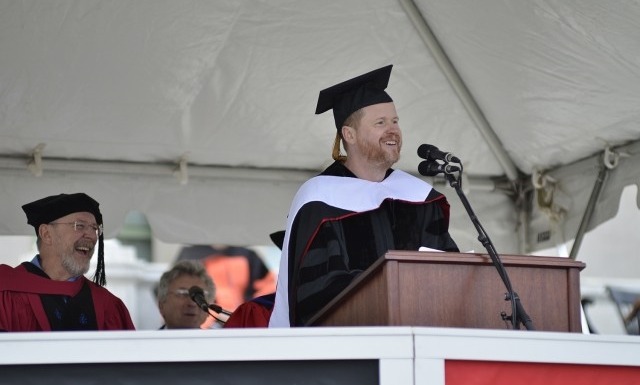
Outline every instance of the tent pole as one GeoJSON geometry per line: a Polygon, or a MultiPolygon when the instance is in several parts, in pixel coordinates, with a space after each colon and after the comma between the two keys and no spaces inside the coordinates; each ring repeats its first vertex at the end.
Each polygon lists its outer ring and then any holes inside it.
{"type": "MultiPolygon", "coordinates": [[[[513,192],[519,193],[517,189],[521,188],[520,174],[512,159],[505,150],[503,145],[478,105],[459,74],[451,62],[422,14],[413,0],[398,0],[417,31],[420,37],[429,50],[441,70],[477,128],[501,166],[507,178],[512,184],[513,192]]],[[[528,232],[529,216],[524,205],[519,210],[519,216],[520,226],[518,230],[518,240],[520,252],[524,254],[526,247],[526,237],[528,232]]]]}
{"type": "Polygon", "coordinates": [[[606,178],[609,172],[609,168],[602,164],[601,165],[587,205],[573,244],[570,252],[569,259],[575,260],[576,258],[585,234],[592,217],[606,178]]]}
{"type": "Polygon", "coordinates": [[[426,20],[412,0],[399,0],[402,7],[416,29],[419,35],[431,53],[440,68],[464,106],[468,113],[500,164],[509,180],[513,182],[517,181],[519,177],[519,172],[513,161],[505,150],[502,144],[482,112],[462,79],[442,48],[437,39],[431,30],[426,20]]]}
{"type": "Polygon", "coordinates": [[[521,181],[517,186],[518,197],[516,197],[515,204],[518,215],[518,239],[519,253],[523,255],[529,252],[528,247],[527,237],[529,233],[530,216],[531,208],[532,195],[531,185],[523,181],[521,181]]]}

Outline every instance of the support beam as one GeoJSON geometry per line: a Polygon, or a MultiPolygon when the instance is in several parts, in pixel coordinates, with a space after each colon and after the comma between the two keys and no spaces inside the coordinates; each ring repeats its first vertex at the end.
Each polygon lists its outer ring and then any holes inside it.
{"type": "Polygon", "coordinates": [[[440,68],[467,111],[473,121],[493,153],[496,157],[507,177],[510,181],[515,182],[519,179],[519,172],[513,161],[504,149],[499,139],[455,68],[448,58],[437,39],[431,30],[425,18],[412,0],[399,0],[401,5],[440,68]]]}
{"type": "MultiPolygon", "coordinates": [[[[318,174],[318,170],[239,167],[212,165],[199,165],[188,163],[186,157],[181,157],[177,163],[163,162],[146,163],[140,162],[127,162],[112,160],[65,159],[55,158],[46,158],[46,164],[41,172],[66,172],[100,174],[125,175],[156,177],[165,177],[169,180],[181,183],[186,178],[185,182],[191,179],[214,179],[237,180],[297,182],[301,184],[312,177],[318,174]],[[185,178],[181,177],[180,170],[184,170],[185,178]],[[185,177],[188,168],[188,178],[185,177]]],[[[27,170],[29,160],[25,158],[0,156],[0,176],[4,173],[22,173],[27,170]]],[[[498,183],[489,178],[481,177],[469,177],[467,186],[474,191],[504,191],[504,183],[498,183]]],[[[444,178],[431,178],[430,183],[435,186],[445,184],[444,178]]],[[[415,175],[421,179],[429,179],[419,175],[415,175]]]]}

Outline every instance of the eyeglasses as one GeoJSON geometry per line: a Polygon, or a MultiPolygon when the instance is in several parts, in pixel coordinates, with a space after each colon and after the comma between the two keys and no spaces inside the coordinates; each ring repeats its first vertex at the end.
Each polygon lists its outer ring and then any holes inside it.
{"type": "MultiPolygon", "coordinates": [[[[182,288],[180,289],[176,289],[172,291],[170,291],[168,292],[182,298],[190,298],[190,294],[188,289],[184,289],[182,288]]],[[[203,291],[205,298],[208,298],[209,296],[209,292],[205,290],[203,290],[203,291]]]]}
{"type": "Polygon", "coordinates": [[[96,225],[90,224],[80,221],[76,221],[72,222],[65,223],[59,222],[52,222],[48,225],[56,225],[60,224],[67,225],[72,225],[76,232],[86,233],[88,231],[95,234],[98,237],[103,234],[103,225],[96,225]]]}

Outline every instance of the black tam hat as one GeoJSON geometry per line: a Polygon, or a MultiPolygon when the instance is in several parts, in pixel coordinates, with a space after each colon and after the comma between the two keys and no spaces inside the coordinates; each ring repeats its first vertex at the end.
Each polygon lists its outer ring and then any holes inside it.
{"type": "MultiPolygon", "coordinates": [[[[84,193],[76,193],[72,194],[62,194],[46,197],[30,203],[23,205],[22,208],[27,217],[27,223],[33,226],[37,236],[40,225],[47,224],[72,213],[81,212],[88,212],[93,214],[99,226],[103,226],[103,219],[99,207],[99,203],[84,193]]],[[[96,271],[94,277],[94,282],[101,286],[105,286],[106,282],[104,259],[104,239],[102,233],[98,240],[98,258],[96,271]]]]}
{"type": "Polygon", "coordinates": [[[391,97],[384,91],[388,84],[392,68],[392,65],[388,65],[325,89],[320,92],[315,114],[320,114],[329,110],[333,109],[334,118],[336,127],[339,133],[347,118],[353,113],[361,108],[376,104],[392,102],[391,97]]]}

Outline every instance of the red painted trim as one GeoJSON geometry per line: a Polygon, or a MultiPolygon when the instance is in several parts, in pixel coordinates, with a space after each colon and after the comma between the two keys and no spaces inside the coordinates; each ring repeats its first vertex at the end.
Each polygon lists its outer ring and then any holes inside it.
{"type": "Polygon", "coordinates": [[[445,360],[445,385],[511,385],[516,384],[539,385],[564,385],[568,384],[591,385],[623,385],[640,384],[640,367],[603,365],[516,362],[471,361],[445,360]]]}

